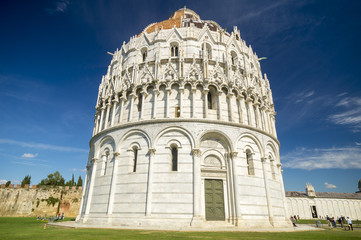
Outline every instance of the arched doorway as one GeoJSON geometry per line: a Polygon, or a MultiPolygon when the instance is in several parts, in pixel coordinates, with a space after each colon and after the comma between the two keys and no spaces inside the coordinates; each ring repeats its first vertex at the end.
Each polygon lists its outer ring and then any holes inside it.
{"type": "Polygon", "coordinates": [[[213,150],[210,150],[205,153],[205,156],[202,161],[201,168],[201,173],[204,195],[204,209],[205,219],[208,221],[225,221],[227,215],[226,212],[227,204],[225,204],[227,201],[227,186],[226,182],[227,176],[227,172],[226,168],[224,164],[224,160],[221,154],[213,150]]]}

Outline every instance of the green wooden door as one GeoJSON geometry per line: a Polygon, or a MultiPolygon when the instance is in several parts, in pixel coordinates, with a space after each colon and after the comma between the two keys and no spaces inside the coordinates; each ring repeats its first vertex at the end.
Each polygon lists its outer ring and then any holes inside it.
{"type": "Polygon", "coordinates": [[[211,221],[220,221],[225,220],[224,200],[223,185],[223,181],[221,180],[207,179],[205,181],[205,202],[206,220],[211,221]]]}

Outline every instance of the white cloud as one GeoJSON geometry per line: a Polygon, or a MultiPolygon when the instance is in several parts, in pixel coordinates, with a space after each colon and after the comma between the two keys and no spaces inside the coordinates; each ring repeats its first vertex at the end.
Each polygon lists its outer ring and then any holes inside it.
{"type": "Polygon", "coordinates": [[[361,146],[361,143],[357,142],[354,143],[358,146],[361,146]]]}
{"type": "Polygon", "coordinates": [[[249,20],[254,18],[258,18],[258,17],[263,15],[267,12],[275,8],[279,7],[284,4],[288,2],[286,1],[282,0],[284,1],[279,1],[270,5],[266,6],[261,6],[263,7],[250,12],[247,13],[249,14],[246,14],[238,18],[237,21],[249,20]]]}
{"type": "Polygon", "coordinates": [[[344,110],[340,112],[329,116],[328,119],[335,124],[347,126],[351,128],[355,131],[357,132],[361,131],[361,97],[346,97],[341,100],[341,101],[337,103],[336,107],[342,107],[344,110]]]}
{"type": "Polygon", "coordinates": [[[25,158],[34,158],[38,156],[38,153],[34,154],[30,153],[25,153],[20,157],[25,158]]]}
{"type": "Polygon", "coordinates": [[[302,169],[310,170],[317,169],[328,169],[332,168],[347,169],[361,169],[361,148],[353,147],[346,147],[342,148],[315,149],[299,148],[280,157],[285,168],[302,169]]]}
{"type": "Polygon", "coordinates": [[[47,8],[45,9],[49,14],[62,13],[66,11],[68,7],[68,5],[71,3],[67,0],[60,0],[55,3],[53,8],[47,8]]]}
{"type": "Polygon", "coordinates": [[[7,180],[3,179],[0,179],[0,184],[6,184],[7,180]]]}
{"type": "MultiPolygon", "coordinates": [[[[313,91],[305,92],[301,93],[296,95],[295,99],[297,99],[296,102],[297,103],[305,101],[308,98],[314,95],[315,92],[312,90],[313,91]]],[[[312,101],[313,102],[308,102],[310,103],[314,102],[312,101]]]]}
{"type": "Polygon", "coordinates": [[[327,183],[326,181],[324,184],[326,188],[331,189],[333,189],[337,188],[336,185],[327,183]]]}
{"type": "Polygon", "coordinates": [[[86,172],[86,169],[79,169],[73,168],[72,171],[75,172],[79,171],[82,172],[86,172]]]}
{"type": "Polygon", "coordinates": [[[53,150],[57,151],[68,152],[88,152],[88,150],[79,148],[69,147],[59,146],[47,144],[39,143],[25,142],[9,139],[1,139],[0,137],[0,144],[6,144],[17,145],[23,147],[39,149],[53,150]]]}

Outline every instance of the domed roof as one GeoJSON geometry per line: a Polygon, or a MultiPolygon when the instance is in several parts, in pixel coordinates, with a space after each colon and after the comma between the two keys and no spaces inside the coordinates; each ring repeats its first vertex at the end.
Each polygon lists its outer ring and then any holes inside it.
{"type": "Polygon", "coordinates": [[[142,32],[139,36],[143,33],[145,32],[149,34],[153,32],[157,29],[161,30],[162,29],[171,29],[174,27],[178,28],[187,27],[192,27],[203,28],[206,24],[210,30],[213,31],[222,30],[222,29],[216,22],[208,20],[201,20],[198,14],[196,13],[192,10],[184,7],[184,8],[178,10],[173,13],[170,17],[170,18],[161,22],[153,23],[147,26],[142,32]]]}

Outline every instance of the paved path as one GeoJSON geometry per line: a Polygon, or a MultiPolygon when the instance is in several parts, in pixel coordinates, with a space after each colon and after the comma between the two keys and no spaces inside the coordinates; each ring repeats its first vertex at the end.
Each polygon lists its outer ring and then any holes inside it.
{"type": "Polygon", "coordinates": [[[322,228],[318,228],[305,224],[298,224],[297,227],[287,228],[266,228],[244,229],[232,227],[222,228],[209,228],[211,229],[203,228],[197,228],[193,227],[185,228],[171,228],[163,229],[155,227],[146,227],[144,226],[140,228],[135,227],[117,226],[107,226],[101,227],[94,225],[77,223],[73,221],[66,221],[64,222],[49,223],[49,225],[72,228],[92,228],[115,229],[124,229],[147,230],[170,231],[200,231],[205,232],[209,231],[216,232],[226,231],[232,232],[230,231],[247,232],[289,232],[306,231],[323,230],[322,228]]]}

